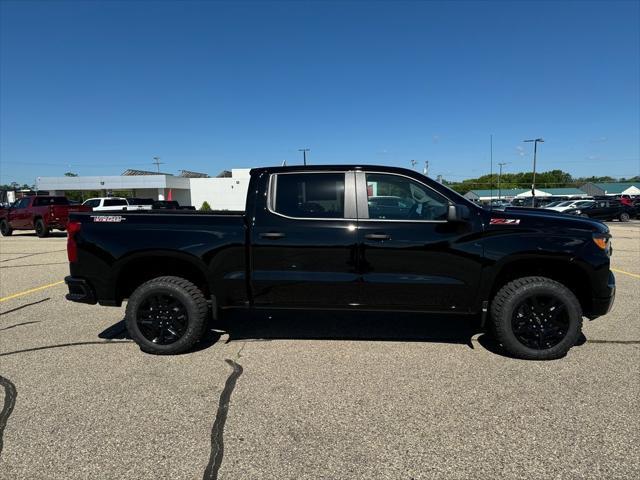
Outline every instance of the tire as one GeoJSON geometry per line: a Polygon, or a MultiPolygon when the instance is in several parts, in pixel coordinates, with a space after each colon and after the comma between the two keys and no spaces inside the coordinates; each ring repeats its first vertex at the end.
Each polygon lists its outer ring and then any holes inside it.
{"type": "Polygon", "coordinates": [[[48,237],[50,232],[48,228],[46,227],[44,222],[42,219],[38,219],[35,223],[35,230],[38,237],[43,238],[48,237]]]}
{"type": "Polygon", "coordinates": [[[619,216],[619,221],[622,222],[628,222],[630,221],[630,217],[629,213],[625,212],[622,212],[619,216]]]}
{"type": "Polygon", "coordinates": [[[571,290],[562,284],[545,277],[522,277],[507,283],[498,292],[491,303],[491,329],[497,341],[508,354],[517,358],[536,360],[549,360],[563,357],[577,341],[581,333],[582,323],[582,310],[578,300],[571,290]]]}
{"type": "Polygon", "coordinates": [[[2,220],[1,222],[0,220],[0,235],[7,237],[7,236],[11,236],[13,232],[13,230],[6,220],[2,220]]]}
{"type": "Polygon", "coordinates": [[[207,325],[208,306],[205,297],[199,288],[188,280],[179,277],[169,276],[162,276],[148,281],[137,288],[129,298],[126,309],[126,326],[131,337],[139,346],[142,351],[153,354],[164,355],[178,354],[190,350],[204,335],[207,325]],[[163,303],[163,298],[167,299],[167,303],[163,303]],[[156,312],[152,312],[155,304],[156,312]]]}

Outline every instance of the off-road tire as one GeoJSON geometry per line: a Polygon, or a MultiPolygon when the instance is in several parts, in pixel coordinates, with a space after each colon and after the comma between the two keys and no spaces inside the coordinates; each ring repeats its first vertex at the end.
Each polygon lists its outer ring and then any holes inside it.
{"type": "Polygon", "coordinates": [[[501,287],[493,299],[491,305],[491,317],[489,326],[496,340],[509,355],[517,358],[535,360],[548,360],[560,358],[566,355],[570,348],[575,345],[581,333],[582,323],[582,310],[579,302],[574,293],[561,283],[545,277],[531,276],[514,280],[501,287]],[[512,323],[516,308],[526,299],[535,295],[547,295],[561,301],[566,310],[569,324],[565,336],[558,344],[546,349],[537,349],[531,348],[521,343],[513,332],[512,323]]]}
{"type": "Polygon", "coordinates": [[[3,219],[0,223],[0,235],[5,236],[11,236],[13,232],[13,230],[10,226],[7,221],[3,219]]]}
{"type": "Polygon", "coordinates": [[[46,226],[43,220],[41,219],[37,219],[35,223],[35,230],[38,237],[43,238],[48,237],[50,232],[50,231],[46,226]]]}
{"type": "Polygon", "coordinates": [[[629,213],[625,212],[621,212],[619,216],[619,221],[622,222],[628,222],[630,221],[630,217],[629,213]]]}
{"type": "Polygon", "coordinates": [[[191,282],[183,278],[172,276],[162,276],[148,281],[139,286],[131,295],[127,303],[125,320],[128,332],[131,337],[139,346],[142,351],[153,354],[162,355],[178,354],[188,351],[203,338],[207,326],[208,314],[208,304],[201,290],[191,282]],[[155,343],[145,337],[138,327],[137,318],[138,310],[144,300],[149,296],[160,293],[168,294],[179,301],[186,309],[188,316],[188,323],[185,333],[173,343],[163,345],[155,343]]]}

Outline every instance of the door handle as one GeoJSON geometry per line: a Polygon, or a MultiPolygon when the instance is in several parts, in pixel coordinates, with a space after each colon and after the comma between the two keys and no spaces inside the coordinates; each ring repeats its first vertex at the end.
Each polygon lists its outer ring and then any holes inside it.
{"type": "Polygon", "coordinates": [[[266,239],[279,239],[285,237],[285,234],[280,232],[265,232],[259,234],[260,237],[266,239]]]}
{"type": "Polygon", "coordinates": [[[391,236],[387,234],[379,233],[373,233],[371,234],[367,234],[366,233],[365,238],[371,240],[376,240],[380,241],[385,240],[390,240],[391,236]]]}

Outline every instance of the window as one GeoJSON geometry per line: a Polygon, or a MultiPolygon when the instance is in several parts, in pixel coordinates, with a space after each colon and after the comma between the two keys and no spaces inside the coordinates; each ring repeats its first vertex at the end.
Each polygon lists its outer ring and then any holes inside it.
{"type": "Polygon", "coordinates": [[[371,174],[366,174],[368,209],[370,219],[401,220],[447,220],[448,200],[443,196],[421,184],[406,177],[388,174],[371,174]]]}
{"type": "Polygon", "coordinates": [[[69,203],[67,197],[37,197],[34,202],[34,206],[62,205],[68,205],[69,203]]]}
{"type": "Polygon", "coordinates": [[[121,206],[127,206],[128,204],[126,200],[124,199],[105,199],[104,202],[104,207],[121,206]]]}
{"type": "Polygon", "coordinates": [[[83,205],[91,208],[98,207],[100,204],[100,200],[98,199],[89,199],[83,203],[83,205]]]}
{"type": "Polygon", "coordinates": [[[275,196],[272,203],[273,208],[276,212],[287,216],[303,218],[344,218],[345,182],[343,173],[304,173],[300,174],[276,174],[272,179],[275,190],[275,196]]]}
{"type": "Polygon", "coordinates": [[[19,208],[28,208],[29,204],[29,198],[27,197],[25,197],[16,202],[14,208],[18,209],[19,208]]]}

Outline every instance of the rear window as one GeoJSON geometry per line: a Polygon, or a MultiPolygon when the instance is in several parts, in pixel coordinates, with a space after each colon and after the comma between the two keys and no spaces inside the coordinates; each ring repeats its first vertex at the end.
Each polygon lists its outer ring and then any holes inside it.
{"type": "Polygon", "coordinates": [[[276,212],[290,217],[307,218],[344,218],[345,177],[343,173],[304,173],[300,174],[279,174],[274,176],[275,184],[275,196],[272,206],[276,212]]]}
{"type": "Polygon", "coordinates": [[[34,206],[62,205],[69,205],[69,200],[65,197],[37,197],[34,201],[34,206]]]}
{"type": "Polygon", "coordinates": [[[104,201],[104,205],[105,207],[116,206],[124,206],[128,205],[127,201],[123,199],[105,199],[104,201]]]}

